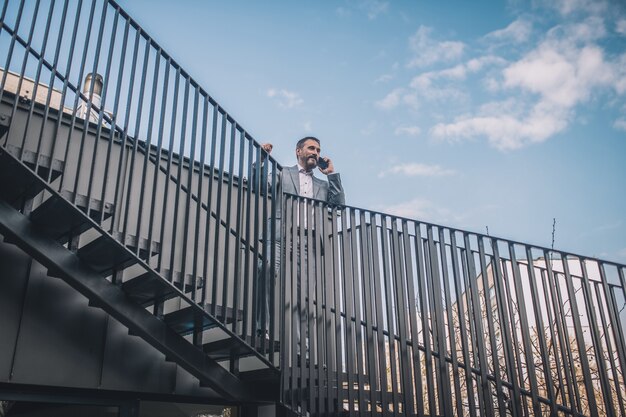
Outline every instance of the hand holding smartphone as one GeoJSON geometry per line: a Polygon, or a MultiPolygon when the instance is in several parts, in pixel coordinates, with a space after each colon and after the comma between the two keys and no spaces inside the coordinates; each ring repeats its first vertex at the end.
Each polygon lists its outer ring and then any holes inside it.
{"type": "Polygon", "coordinates": [[[327,161],[321,157],[319,157],[317,163],[318,167],[321,169],[327,169],[329,165],[327,161]]]}

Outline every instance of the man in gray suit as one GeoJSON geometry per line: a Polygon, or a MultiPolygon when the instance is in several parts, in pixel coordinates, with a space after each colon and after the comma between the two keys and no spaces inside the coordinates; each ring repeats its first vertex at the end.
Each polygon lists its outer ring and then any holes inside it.
{"type": "MultiPolygon", "coordinates": [[[[335,172],[334,166],[332,160],[327,157],[321,157],[327,164],[326,168],[319,167],[319,171],[327,177],[328,182],[314,176],[313,173],[318,164],[320,157],[320,140],[314,137],[306,137],[297,141],[296,150],[297,165],[283,168],[280,179],[283,193],[298,195],[328,202],[330,205],[339,206],[345,204],[345,197],[339,173],[335,172]]],[[[269,143],[261,145],[264,150],[269,153],[273,150],[273,145],[269,143]]]]}
{"type": "MultiPolygon", "coordinates": [[[[345,204],[345,196],[341,181],[340,174],[336,172],[332,160],[327,157],[321,157],[325,164],[324,169],[320,166],[320,155],[321,147],[319,139],[309,136],[299,140],[296,145],[296,154],[297,164],[290,167],[283,167],[278,180],[278,190],[277,195],[290,194],[327,202],[330,206],[341,206],[345,204]],[[314,176],[315,167],[327,177],[327,182],[314,176]]],[[[268,295],[274,286],[271,277],[269,262],[261,268],[259,285],[257,290],[260,296],[257,300],[257,332],[266,334],[267,325],[266,325],[270,310],[268,295]]],[[[279,204],[276,210],[275,245],[276,260],[275,273],[279,271],[282,254],[281,235],[281,221],[282,215],[279,204]]],[[[269,143],[261,144],[262,149],[269,153],[273,150],[273,145],[269,143]]],[[[266,243],[271,243],[270,239],[266,239],[266,243]]],[[[300,286],[298,281],[298,293],[300,286]]]]}

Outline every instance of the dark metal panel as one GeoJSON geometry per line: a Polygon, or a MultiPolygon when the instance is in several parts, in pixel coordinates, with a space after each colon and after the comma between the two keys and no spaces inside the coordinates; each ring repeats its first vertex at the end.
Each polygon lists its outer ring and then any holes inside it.
{"type": "Polygon", "coordinates": [[[24,313],[17,345],[12,381],[16,383],[32,383],[62,386],[66,385],[75,386],[97,387],[99,383],[100,369],[100,359],[102,355],[103,329],[105,322],[105,315],[101,310],[88,307],[88,300],[62,281],[46,276],[46,269],[37,262],[33,262],[26,297],[24,301],[24,313]]]}
{"type": "Polygon", "coordinates": [[[30,258],[15,246],[3,242],[0,235],[0,353],[0,380],[5,381],[10,380],[17,339],[23,312],[23,303],[30,273],[30,258]]]}
{"type": "Polygon", "coordinates": [[[175,392],[176,366],[173,362],[165,362],[165,356],[156,350],[141,338],[129,335],[128,329],[112,318],[108,318],[106,329],[106,337],[104,354],[102,360],[102,376],[100,388],[105,389],[156,392],[175,392]]]}

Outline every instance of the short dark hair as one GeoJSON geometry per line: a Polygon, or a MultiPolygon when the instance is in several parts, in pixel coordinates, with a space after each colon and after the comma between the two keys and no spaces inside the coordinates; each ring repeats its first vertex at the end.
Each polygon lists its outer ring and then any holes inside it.
{"type": "Polygon", "coordinates": [[[321,146],[320,140],[317,138],[312,136],[308,136],[299,140],[296,145],[296,148],[299,149],[303,148],[304,144],[307,140],[313,140],[315,141],[321,146]]]}

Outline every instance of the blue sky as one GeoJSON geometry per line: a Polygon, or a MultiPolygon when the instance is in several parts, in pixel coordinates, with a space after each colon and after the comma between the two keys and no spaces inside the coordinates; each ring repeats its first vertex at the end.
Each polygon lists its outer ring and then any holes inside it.
{"type": "Polygon", "coordinates": [[[312,134],[322,139],[322,153],[332,158],[346,188],[348,204],[483,233],[487,227],[491,235],[550,247],[556,218],[555,248],[626,263],[626,4],[619,1],[587,0],[484,1],[464,2],[349,0],[325,1],[214,1],[120,0],[121,6],[259,141],[274,143],[274,155],[284,166],[294,163],[294,143],[301,137],[312,134]]]}

